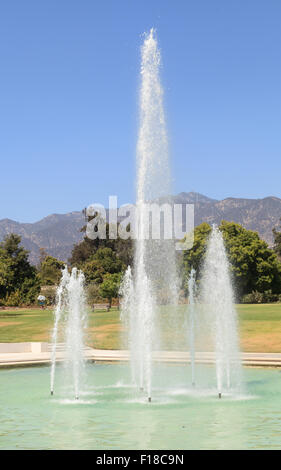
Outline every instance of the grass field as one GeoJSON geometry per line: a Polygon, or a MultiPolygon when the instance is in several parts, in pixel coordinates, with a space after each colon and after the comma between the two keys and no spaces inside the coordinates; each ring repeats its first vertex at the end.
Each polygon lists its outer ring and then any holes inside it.
{"type": "MultiPolygon", "coordinates": [[[[265,305],[238,305],[237,308],[239,316],[239,325],[241,341],[241,350],[245,352],[281,352],[281,304],[269,304],[265,305]]],[[[6,310],[0,311],[0,342],[49,341],[53,322],[53,314],[52,310],[29,309],[16,309],[14,310],[6,310]]],[[[113,308],[110,312],[102,311],[97,311],[89,313],[89,321],[87,339],[87,343],[93,347],[105,349],[117,349],[122,348],[122,326],[119,319],[120,312],[113,308]]],[[[176,349],[182,349],[182,328],[177,333],[173,327],[173,322],[170,315],[169,319],[167,313],[164,309],[162,317],[163,326],[160,330],[164,331],[165,344],[176,349]]],[[[179,317],[179,321],[182,321],[183,306],[178,313],[179,317]]],[[[202,349],[199,344],[198,349],[202,349]]]]}

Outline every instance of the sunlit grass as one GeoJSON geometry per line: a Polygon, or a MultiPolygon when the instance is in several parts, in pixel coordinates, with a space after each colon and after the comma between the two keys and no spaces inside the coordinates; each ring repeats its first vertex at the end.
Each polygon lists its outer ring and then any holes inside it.
{"type": "MultiPolygon", "coordinates": [[[[265,305],[238,305],[239,327],[241,339],[241,350],[248,352],[281,352],[281,304],[269,304],[265,305]]],[[[39,310],[41,309],[29,309],[0,310],[0,342],[49,341],[53,322],[53,310],[39,310]]],[[[90,346],[103,349],[118,349],[126,346],[124,339],[124,330],[120,321],[120,313],[115,307],[109,312],[98,310],[94,312],[89,311],[89,319],[86,340],[90,346]]],[[[176,349],[181,350],[186,348],[186,340],[187,336],[184,317],[186,306],[181,306],[172,312],[170,307],[160,307],[160,324],[157,329],[163,336],[158,338],[160,344],[164,345],[165,349],[176,349]]],[[[208,343],[209,332],[207,327],[198,322],[202,329],[197,331],[197,350],[209,350],[208,343]]]]}

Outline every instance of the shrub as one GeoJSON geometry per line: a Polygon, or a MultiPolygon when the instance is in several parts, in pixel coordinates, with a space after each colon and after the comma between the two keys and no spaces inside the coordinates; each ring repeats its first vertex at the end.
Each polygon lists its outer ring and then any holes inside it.
{"type": "Polygon", "coordinates": [[[242,299],[242,303],[247,304],[268,303],[272,303],[276,302],[281,301],[281,296],[277,294],[273,294],[271,290],[269,290],[262,293],[257,291],[253,291],[252,293],[245,295],[242,299]]]}
{"type": "Polygon", "coordinates": [[[278,302],[279,300],[279,294],[273,294],[271,290],[267,290],[269,291],[265,291],[263,295],[263,303],[269,303],[278,302]]]}
{"type": "Polygon", "coordinates": [[[243,296],[242,301],[243,304],[253,304],[262,303],[263,301],[263,294],[257,291],[253,291],[252,293],[247,294],[243,296]]]}
{"type": "Polygon", "coordinates": [[[23,300],[21,292],[18,290],[14,292],[10,294],[10,295],[5,302],[6,306],[14,307],[18,307],[22,305],[23,304],[23,300]]]}

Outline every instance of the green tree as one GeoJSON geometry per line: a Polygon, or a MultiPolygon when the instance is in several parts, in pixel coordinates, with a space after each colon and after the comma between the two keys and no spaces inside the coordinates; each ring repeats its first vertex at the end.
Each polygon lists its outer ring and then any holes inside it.
{"type": "MultiPolygon", "coordinates": [[[[133,242],[130,238],[126,240],[121,239],[119,236],[115,239],[109,239],[109,231],[110,227],[108,223],[106,223],[106,238],[104,239],[97,238],[93,240],[88,238],[86,235],[82,241],[74,246],[69,262],[72,267],[76,266],[81,269],[86,262],[101,248],[109,248],[116,253],[117,256],[123,264],[127,266],[132,263],[133,255],[133,242]]],[[[85,216],[87,222],[92,220],[94,216],[87,217],[85,216]]],[[[86,232],[86,225],[81,228],[81,232],[86,232]]],[[[84,209],[84,215],[86,212],[84,209]]]]}
{"type": "Polygon", "coordinates": [[[236,282],[237,287],[241,295],[249,293],[253,291],[263,292],[271,290],[273,294],[281,292],[281,266],[274,251],[270,249],[265,241],[260,239],[258,233],[247,230],[238,224],[226,222],[222,222],[220,229],[221,229],[223,234],[230,260],[231,266],[236,282]]]}
{"type": "Polygon", "coordinates": [[[102,283],[100,286],[99,290],[99,294],[100,294],[102,298],[104,298],[108,299],[110,309],[112,303],[112,299],[118,297],[118,295],[122,274],[123,273],[115,273],[113,274],[106,274],[102,283]]]}
{"type": "MultiPolygon", "coordinates": [[[[244,295],[256,291],[261,292],[270,291],[273,293],[277,293],[281,292],[281,266],[274,251],[268,247],[267,243],[260,239],[259,235],[255,232],[247,230],[240,225],[232,222],[223,221],[219,227],[222,232],[229,259],[237,294],[240,298],[244,295]]],[[[200,277],[200,270],[206,249],[207,241],[211,231],[211,227],[205,223],[195,228],[194,236],[194,245],[192,249],[184,253],[184,266],[186,274],[188,275],[193,265],[200,277]]]]}
{"type": "Polygon", "coordinates": [[[59,283],[61,276],[61,272],[64,266],[64,263],[55,258],[51,256],[47,255],[41,262],[40,268],[39,269],[39,273],[42,284],[43,285],[47,286],[48,285],[56,285],[59,283]]]}
{"type": "Polygon", "coordinates": [[[21,240],[21,236],[13,234],[7,236],[1,244],[0,242],[0,298],[6,302],[11,304],[13,297],[16,306],[22,303],[33,303],[36,299],[36,297],[40,291],[40,280],[37,274],[36,268],[29,263],[28,256],[29,252],[20,246],[21,240]]]}
{"type": "MultiPolygon", "coordinates": [[[[277,254],[280,259],[281,257],[281,226],[280,226],[278,231],[275,227],[273,230],[274,242],[274,250],[277,254]]],[[[280,221],[281,223],[281,218],[280,221]]]]}
{"type": "Polygon", "coordinates": [[[121,272],[125,266],[122,262],[117,256],[116,252],[115,252],[110,248],[100,248],[90,258],[86,263],[81,266],[85,275],[86,283],[94,282],[99,284],[103,282],[104,276],[107,274],[112,274],[121,272]]]}

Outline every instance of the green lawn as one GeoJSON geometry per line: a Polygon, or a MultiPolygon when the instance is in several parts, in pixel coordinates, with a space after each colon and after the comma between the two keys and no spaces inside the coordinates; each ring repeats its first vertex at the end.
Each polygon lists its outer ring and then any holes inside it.
{"type": "MultiPolygon", "coordinates": [[[[241,349],[246,352],[281,352],[281,304],[265,305],[238,305],[239,325],[241,340],[241,349]]],[[[0,342],[49,341],[53,322],[53,314],[51,310],[29,309],[17,309],[13,310],[0,310],[0,342]]],[[[87,339],[88,344],[97,348],[112,349],[119,349],[125,344],[122,339],[123,329],[119,319],[119,312],[114,307],[110,312],[100,311],[90,312],[87,339]]],[[[175,329],[174,325],[178,323],[182,325],[184,305],[177,310],[178,322],[169,313],[169,308],[162,308],[161,320],[162,324],[160,330],[164,332],[162,339],[167,348],[182,349],[184,328],[175,329]]],[[[201,330],[199,336],[198,349],[202,350],[202,345],[206,344],[204,338],[208,336],[208,331],[201,330]]]]}
{"type": "Polygon", "coordinates": [[[281,352],[281,304],[267,304],[263,305],[240,305],[238,306],[241,343],[241,349],[246,352],[281,352]]]}

